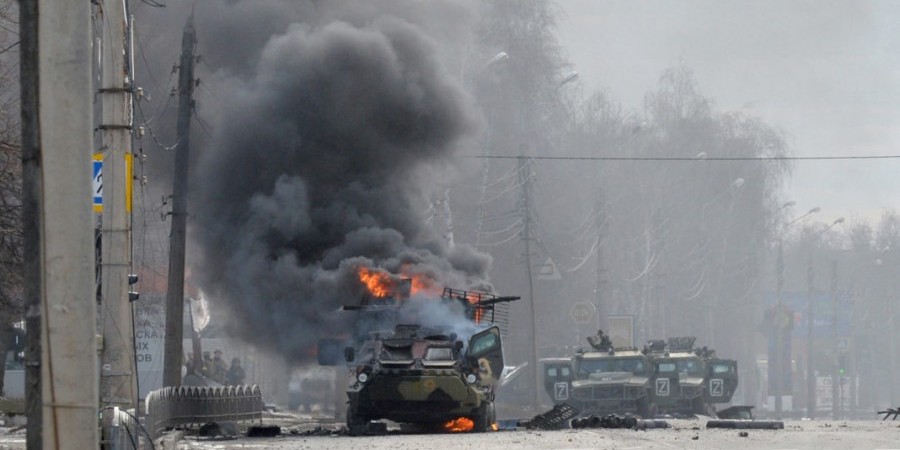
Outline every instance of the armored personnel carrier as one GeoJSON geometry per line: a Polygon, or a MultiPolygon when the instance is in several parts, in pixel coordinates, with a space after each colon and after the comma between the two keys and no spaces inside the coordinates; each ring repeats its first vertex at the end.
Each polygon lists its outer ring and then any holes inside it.
{"type": "Polygon", "coordinates": [[[557,405],[566,402],[578,409],[581,415],[602,415],[614,413],[630,413],[649,418],[651,402],[650,385],[653,374],[653,364],[648,356],[635,348],[614,348],[611,342],[601,334],[597,339],[589,339],[591,351],[579,351],[567,361],[563,362],[557,360],[547,361],[543,366],[546,390],[557,405]]]}
{"type": "Polygon", "coordinates": [[[445,329],[399,324],[393,332],[384,334],[376,333],[362,347],[358,355],[352,350],[348,351],[348,363],[352,365],[356,376],[347,391],[349,402],[346,423],[351,434],[363,434],[372,420],[386,419],[400,423],[443,425],[485,431],[495,422],[494,407],[494,385],[502,370],[503,363],[499,327],[492,326],[472,336],[466,345],[453,333],[445,329]]]}
{"type": "Polygon", "coordinates": [[[347,426],[351,435],[366,434],[372,430],[371,422],[384,419],[403,424],[415,424],[454,431],[486,431],[495,424],[494,400],[496,384],[503,370],[502,335],[505,315],[502,307],[519,297],[500,297],[485,293],[445,289],[440,298],[426,301],[447,303],[447,317],[429,317],[421,322],[435,323],[445,321],[446,325],[423,325],[419,323],[401,323],[409,318],[395,313],[403,301],[382,297],[348,309],[358,311],[357,332],[365,329],[365,336],[357,336],[344,351],[344,358],[352,377],[348,390],[347,426]],[[458,334],[465,329],[466,336],[458,334]]]}
{"type": "Polygon", "coordinates": [[[695,337],[676,337],[665,341],[659,340],[650,342],[648,346],[648,355],[652,358],[654,366],[654,384],[652,403],[660,413],[716,415],[714,403],[728,403],[738,386],[737,364],[735,360],[721,359],[715,356],[715,352],[705,347],[701,348],[694,348],[695,337]]]}

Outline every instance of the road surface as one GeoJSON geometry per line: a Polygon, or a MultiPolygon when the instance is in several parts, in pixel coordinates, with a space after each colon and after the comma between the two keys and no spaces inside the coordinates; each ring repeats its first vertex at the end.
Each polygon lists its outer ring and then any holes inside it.
{"type": "Polygon", "coordinates": [[[359,448],[393,450],[445,449],[500,449],[504,450],[539,449],[739,449],[900,449],[900,421],[785,421],[785,430],[746,430],[747,437],[740,436],[740,430],[705,429],[705,420],[669,420],[672,428],[641,431],[626,430],[592,429],[549,431],[519,430],[487,433],[429,434],[407,434],[391,433],[386,435],[361,437],[308,435],[285,435],[273,438],[240,438],[232,440],[218,440],[188,436],[178,443],[178,450],[225,449],[352,449],[359,448]]]}

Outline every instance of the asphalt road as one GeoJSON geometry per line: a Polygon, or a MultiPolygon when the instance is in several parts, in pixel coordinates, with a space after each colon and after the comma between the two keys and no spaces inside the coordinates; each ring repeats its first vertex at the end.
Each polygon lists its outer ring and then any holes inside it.
{"type": "Polygon", "coordinates": [[[505,450],[536,449],[786,449],[900,449],[900,421],[785,421],[785,430],[747,430],[747,437],[740,436],[740,430],[705,429],[706,420],[669,420],[672,428],[641,431],[614,429],[590,429],[547,431],[520,430],[485,433],[425,434],[407,434],[391,433],[380,436],[352,437],[341,435],[285,435],[273,438],[241,438],[230,440],[207,439],[189,436],[178,443],[178,450],[218,449],[354,449],[358,448],[396,450],[442,449],[501,449],[505,450]]]}

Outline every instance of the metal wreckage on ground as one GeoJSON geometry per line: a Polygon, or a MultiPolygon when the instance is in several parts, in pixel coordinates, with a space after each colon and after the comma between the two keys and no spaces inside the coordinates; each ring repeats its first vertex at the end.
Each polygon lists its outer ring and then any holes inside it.
{"type": "Polygon", "coordinates": [[[643,349],[631,348],[614,348],[609,338],[601,333],[588,339],[591,350],[578,352],[571,358],[546,360],[543,365],[544,385],[554,403],[571,405],[581,417],[604,417],[608,415],[632,415],[648,419],[663,414],[675,417],[703,415],[733,419],[750,419],[750,406],[736,406],[717,412],[714,404],[729,403],[738,385],[737,361],[718,358],[712,349],[694,347],[695,337],[683,337],[651,341],[643,349]]]}
{"type": "MultiPolygon", "coordinates": [[[[450,431],[487,431],[495,426],[495,385],[503,369],[501,335],[505,333],[508,303],[520,297],[501,297],[485,293],[451,289],[447,288],[436,302],[444,302],[462,309],[469,328],[478,331],[470,336],[460,336],[455,332],[451,318],[447,317],[447,326],[424,326],[418,323],[399,323],[397,311],[408,296],[408,284],[389,294],[378,297],[367,296],[359,306],[345,306],[345,310],[359,314],[354,338],[343,350],[344,361],[348,366],[352,379],[348,389],[347,429],[350,435],[384,432],[386,426],[373,421],[386,419],[394,422],[450,431]]],[[[328,357],[329,352],[323,346],[335,347],[336,343],[320,341],[320,365],[336,365],[341,362],[328,357]]]]}

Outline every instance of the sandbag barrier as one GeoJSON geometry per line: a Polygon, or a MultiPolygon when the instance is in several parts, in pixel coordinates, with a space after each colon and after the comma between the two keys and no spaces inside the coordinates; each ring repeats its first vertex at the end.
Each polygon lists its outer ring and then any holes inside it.
{"type": "Polygon", "coordinates": [[[784,429],[784,422],[780,420],[737,420],[728,419],[724,420],[708,420],[706,428],[709,429],[714,428],[737,429],[784,429]]]}
{"type": "Polygon", "coordinates": [[[256,385],[241,385],[239,386],[184,386],[166,387],[149,393],[146,398],[146,422],[148,431],[155,439],[162,430],[180,425],[197,424],[225,421],[241,421],[262,420],[264,405],[260,388],[256,385]]]}

